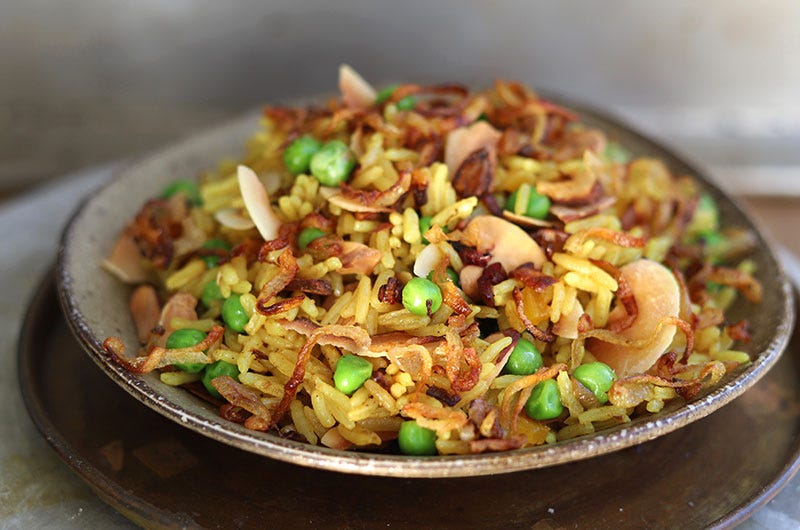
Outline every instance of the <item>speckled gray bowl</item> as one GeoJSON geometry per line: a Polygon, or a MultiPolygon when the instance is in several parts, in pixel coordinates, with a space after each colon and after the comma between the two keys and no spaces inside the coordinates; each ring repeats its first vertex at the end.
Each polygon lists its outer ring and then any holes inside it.
{"type": "Polygon", "coordinates": [[[129,346],[137,343],[135,330],[127,308],[129,289],[99,267],[122,228],[145,200],[158,193],[166,183],[177,178],[193,177],[225,157],[237,157],[249,135],[257,128],[258,111],[233,122],[200,134],[127,167],[112,181],[87,199],[65,229],[59,253],[58,275],[60,300],[70,325],[91,359],[113,380],[142,403],[170,419],[211,438],[245,450],[297,464],[348,473],[404,477],[447,477],[484,475],[536,468],[583,459],[648,441],[708,415],[743,393],[772,367],[788,343],[794,320],[793,294],[769,243],[739,206],[691,166],[661,146],[609,118],[578,105],[567,104],[580,112],[585,121],[599,126],[638,155],[651,155],[665,160],[674,172],[695,175],[719,202],[723,224],[750,227],[758,234],[759,249],[753,257],[758,267],[758,275],[764,286],[764,301],[756,307],[740,301],[729,313],[732,322],[747,316],[754,334],[748,348],[755,362],[727,377],[721,384],[687,404],[674,406],[654,416],[638,418],[631,423],[565,442],[510,452],[462,456],[415,457],[369,453],[345,452],[283,439],[270,433],[255,432],[220,418],[216,409],[186,391],[162,384],[156,375],[135,376],[108,359],[101,346],[107,336],[119,336],[129,346]]]}

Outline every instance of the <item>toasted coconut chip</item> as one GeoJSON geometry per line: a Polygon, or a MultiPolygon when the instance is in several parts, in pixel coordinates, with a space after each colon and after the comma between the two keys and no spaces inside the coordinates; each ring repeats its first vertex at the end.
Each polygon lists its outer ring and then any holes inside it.
{"type": "Polygon", "coordinates": [[[279,421],[287,411],[299,388],[304,379],[307,364],[314,346],[328,344],[345,349],[354,353],[361,354],[368,353],[371,339],[367,331],[357,326],[337,325],[330,325],[314,329],[310,334],[307,341],[298,353],[297,359],[293,373],[285,385],[283,397],[274,412],[272,423],[273,427],[279,421]]]}
{"type": "Polygon", "coordinates": [[[562,204],[555,204],[550,207],[550,212],[560,220],[565,223],[567,223],[595,215],[613,206],[617,201],[616,197],[610,196],[600,198],[597,202],[586,205],[577,207],[573,207],[562,204]]]}
{"type": "Polygon", "coordinates": [[[537,219],[523,215],[516,214],[507,210],[503,210],[502,215],[504,218],[514,223],[527,228],[544,228],[556,226],[556,223],[549,221],[537,219]]]}
{"type": "Polygon", "coordinates": [[[342,267],[337,271],[341,274],[371,274],[377,264],[381,261],[382,255],[379,250],[357,242],[346,241],[341,243],[342,252],[340,259],[342,263],[342,267]]]}
{"type": "Polygon", "coordinates": [[[345,106],[355,109],[363,109],[368,108],[374,104],[377,95],[375,89],[359,74],[351,67],[346,64],[341,64],[339,68],[339,87],[345,106]]]}
{"type": "Polygon", "coordinates": [[[536,340],[549,343],[554,341],[556,337],[550,330],[544,331],[533,324],[524,311],[524,301],[521,290],[519,288],[515,288],[512,294],[515,304],[517,315],[520,320],[528,331],[533,335],[536,340]]]}
{"type": "Polygon", "coordinates": [[[745,298],[752,303],[760,303],[762,296],[762,286],[753,276],[743,271],[736,269],[724,267],[713,267],[708,277],[708,280],[724,285],[731,286],[735,288],[744,295],[745,298]]]}
{"type": "Polygon", "coordinates": [[[151,285],[141,285],[135,289],[130,298],[129,306],[137,331],[137,333],[140,343],[144,344],[148,342],[152,331],[159,323],[161,310],[156,291],[151,285]]]}
{"type": "Polygon", "coordinates": [[[486,150],[485,156],[489,166],[490,175],[493,175],[496,162],[497,145],[501,137],[501,133],[495,129],[488,123],[484,121],[479,121],[467,127],[463,127],[450,131],[447,137],[445,147],[445,163],[448,168],[449,175],[454,178],[462,164],[473,154],[484,149],[486,150]]]}
{"type": "Polygon", "coordinates": [[[498,452],[518,449],[524,446],[527,441],[526,435],[515,435],[508,438],[487,438],[469,441],[469,445],[471,453],[498,452]]]}
{"type": "Polygon", "coordinates": [[[477,248],[478,252],[491,254],[491,262],[498,262],[502,264],[505,270],[513,270],[525,263],[531,262],[539,269],[547,259],[540,246],[521,228],[503,219],[489,215],[481,215],[473,218],[465,228],[461,237],[461,243],[477,248]]]}
{"type": "Polygon", "coordinates": [[[108,337],[103,344],[104,350],[116,362],[132,373],[142,374],[150,372],[158,368],[180,363],[210,363],[208,355],[203,352],[217,346],[223,337],[224,329],[220,326],[214,326],[208,333],[205,339],[197,344],[186,348],[169,349],[158,346],[152,347],[147,355],[130,359],[125,356],[125,346],[118,337],[108,337]]]}
{"type": "Polygon", "coordinates": [[[249,230],[256,226],[252,220],[242,215],[238,209],[232,208],[224,208],[214,213],[215,219],[224,227],[239,231],[249,230]]]}
{"type": "Polygon", "coordinates": [[[511,276],[521,282],[527,287],[532,289],[536,292],[542,292],[557,282],[556,278],[547,275],[535,269],[534,265],[529,263],[520,266],[511,273],[511,276]]]}
{"type": "Polygon", "coordinates": [[[516,427],[516,420],[524,405],[533,387],[542,381],[555,378],[560,371],[564,371],[568,368],[562,363],[558,363],[548,367],[543,367],[533,374],[525,376],[514,382],[505,389],[500,407],[500,417],[501,425],[508,430],[514,431],[516,427]],[[526,389],[528,396],[521,395],[515,405],[514,400],[515,394],[525,391],[526,389]]]}
{"type": "MultiPolygon", "coordinates": [[[[286,288],[293,281],[299,270],[299,267],[291,249],[287,248],[277,257],[277,263],[280,269],[276,275],[264,284],[258,295],[257,300],[256,309],[260,312],[267,310],[271,299],[286,288]]],[[[266,315],[271,313],[262,313],[266,315]]]]}
{"type": "Polygon", "coordinates": [[[240,191],[248,213],[263,238],[268,241],[275,239],[279,236],[279,229],[282,223],[273,210],[268,193],[256,174],[251,168],[240,164],[237,168],[237,175],[240,191]]]}
{"type": "Polygon", "coordinates": [[[584,128],[579,129],[567,130],[553,154],[553,158],[558,161],[573,159],[589,153],[593,156],[602,153],[605,149],[607,142],[605,134],[598,129],[584,128]]]}
{"type": "Polygon", "coordinates": [[[247,411],[259,418],[266,424],[271,423],[272,415],[270,411],[263,403],[256,393],[229,376],[225,375],[212,379],[210,384],[231,404],[247,411]]]}
{"type": "Polygon", "coordinates": [[[404,415],[417,421],[420,426],[436,431],[438,436],[447,436],[451,431],[459,429],[466,425],[468,421],[467,415],[463,411],[456,409],[451,409],[440,407],[434,407],[421,402],[412,402],[404,406],[402,410],[404,415]]]}
{"type": "Polygon", "coordinates": [[[123,282],[127,284],[135,284],[143,282],[149,278],[149,274],[142,261],[142,256],[134,239],[127,232],[123,232],[117,240],[111,252],[107,258],[102,261],[103,267],[123,282]]]}

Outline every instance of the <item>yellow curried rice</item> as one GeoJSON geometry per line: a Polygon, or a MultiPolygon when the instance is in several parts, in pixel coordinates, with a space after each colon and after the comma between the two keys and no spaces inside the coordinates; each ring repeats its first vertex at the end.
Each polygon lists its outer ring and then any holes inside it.
{"type": "Polygon", "coordinates": [[[163,384],[188,386],[220,407],[221,416],[249,427],[332,448],[451,454],[509,450],[583,436],[690,399],[751,358],[739,344],[749,339],[746,322],[727,322],[725,312],[738,294],[758,303],[761,290],[746,255],[749,234],[721,225],[715,200],[688,177],[674,174],[659,160],[633,157],[601,131],[584,126],[574,113],[542,98],[520,83],[499,81],[488,91],[472,93],[459,86],[399,85],[378,98],[366,83],[351,84],[353,72],[343,68],[342,96],[316,108],[268,107],[241,160],[223,162],[198,183],[180,180],[145,205],[120,237],[140,249],[140,262],[110,265],[140,268],[150,282],[136,290],[130,304],[140,337],[149,337],[138,357],[127,357],[118,339],[108,338],[105,348],[126,368],[139,373],[159,369],[163,384]]]}

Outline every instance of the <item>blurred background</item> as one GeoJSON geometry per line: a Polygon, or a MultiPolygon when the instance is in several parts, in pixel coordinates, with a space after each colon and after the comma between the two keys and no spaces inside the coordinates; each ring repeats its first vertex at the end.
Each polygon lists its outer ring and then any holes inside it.
{"type": "Polygon", "coordinates": [[[794,0],[722,0],[657,2],[610,0],[601,2],[497,0],[318,1],[114,0],[0,0],[0,195],[7,195],[79,168],[139,154],[237,114],[260,103],[335,91],[337,65],[345,60],[376,84],[392,81],[462,81],[483,87],[497,77],[518,78],[541,88],[615,112],[636,127],[666,142],[711,170],[712,175],[736,191],[800,194],[800,179],[794,177],[800,162],[800,4],[794,0]]]}

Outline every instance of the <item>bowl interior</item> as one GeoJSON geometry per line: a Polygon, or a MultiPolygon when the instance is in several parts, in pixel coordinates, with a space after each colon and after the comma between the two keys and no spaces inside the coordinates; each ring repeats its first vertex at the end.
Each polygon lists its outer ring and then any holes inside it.
{"type": "Polygon", "coordinates": [[[633,422],[573,440],[511,452],[461,456],[411,457],[373,453],[344,452],[283,439],[276,435],[248,430],[240,425],[220,419],[215,408],[182,389],[162,384],[156,374],[133,375],[108,359],[101,346],[105,337],[118,336],[129,346],[137,344],[136,333],[127,307],[130,289],[99,267],[122,229],[146,200],[157,194],[169,182],[178,178],[192,178],[224,158],[239,157],[246,139],[257,129],[260,112],[254,111],[234,121],[198,135],[134,163],[84,202],[65,229],[59,252],[58,274],[60,299],[69,324],[91,358],[104,372],[135,398],[165,416],[203,434],[239,448],[297,464],[350,473],[410,477],[439,477],[480,475],[529,469],[582,459],[647,441],[702,417],[724,405],[755,383],[775,362],[788,342],[794,319],[791,289],[767,240],[737,204],[698,171],[665,148],[600,113],[572,103],[566,104],[579,112],[585,122],[603,128],[611,139],[621,142],[635,154],[659,157],[676,173],[693,175],[719,202],[722,224],[748,227],[756,233],[759,244],[753,255],[764,290],[764,299],[758,307],[739,300],[727,314],[732,322],[748,317],[753,335],[746,348],[755,361],[734,373],[709,392],[686,404],[673,406],[654,416],[637,418],[633,422]]]}

